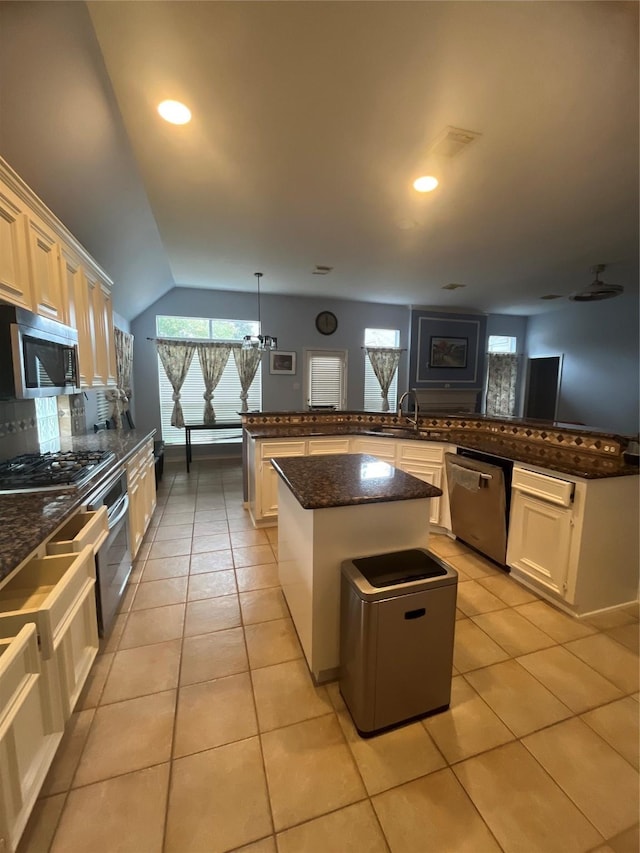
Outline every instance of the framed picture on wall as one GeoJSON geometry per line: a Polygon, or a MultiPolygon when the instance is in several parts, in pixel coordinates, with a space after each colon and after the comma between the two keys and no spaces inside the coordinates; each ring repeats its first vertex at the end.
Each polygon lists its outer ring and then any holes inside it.
{"type": "Polygon", "coordinates": [[[468,337],[436,337],[432,336],[430,339],[430,368],[467,368],[468,337]]]}
{"type": "Polygon", "coordinates": [[[270,374],[287,374],[291,375],[296,373],[296,353],[283,351],[270,351],[270,374]]]}

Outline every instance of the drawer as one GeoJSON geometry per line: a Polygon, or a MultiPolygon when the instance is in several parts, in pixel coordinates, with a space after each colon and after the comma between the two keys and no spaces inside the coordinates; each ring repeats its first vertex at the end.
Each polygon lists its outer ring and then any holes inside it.
{"type": "Polygon", "coordinates": [[[349,448],[350,444],[349,439],[309,439],[308,444],[308,451],[309,455],[333,454],[344,454],[349,453],[349,448]]]}
{"type": "Polygon", "coordinates": [[[4,637],[15,635],[22,626],[31,622],[36,624],[44,660],[53,656],[57,638],[77,603],[95,583],[95,563],[92,547],[87,545],[80,553],[47,556],[30,560],[0,591],[0,635],[4,637]]]}
{"type": "Polygon", "coordinates": [[[106,506],[101,506],[99,510],[93,512],[87,511],[80,511],[67,522],[63,526],[49,541],[46,546],[47,554],[52,555],[63,554],[73,552],[80,552],[88,545],[92,546],[95,555],[108,535],[108,522],[106,506]]]}
{"type": "Polygon", "coordinates": [[[269,459],[273,457],[284,456],[304,456],[306,451],[306,441],[272,441],[261,443],[260,454],[262,459],[269,459]]]}
{"type": "Polygon", "coordinates": [[[512,488],[524,494],[561,506],[567,507],[571,505],[573,498],[575,486],[573,482],[559,479],[522,468],[513,468],[512,488]]]}
{"type": "Polygon", "coordinates": [[[395,459],[396,444],[394,439],[372,438],[357,438],[353,440],[352,448],[352,452],[368,454],[390,461],[395,459]]]}
{"type": "Polygon", "coordinates": [[[442,463],[444,459],[445,445],[439,444],[432,444],[417,440],[401,443],[398,449],[398,460],[401,462],[413,462],[411,461],[442,463]]]}

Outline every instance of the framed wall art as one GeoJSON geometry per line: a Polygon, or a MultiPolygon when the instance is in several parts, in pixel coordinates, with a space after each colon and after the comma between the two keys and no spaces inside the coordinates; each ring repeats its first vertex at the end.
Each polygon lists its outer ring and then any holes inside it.
{"type": "Polygon", "coordinates": [[[430,368],[467,368],[468,337],[438,337],[432,336],[430,339],[430,368]]]}
{"type": "Polygon", "coordinates": [[[296,373],[296,353],[283,351],[270,351],[270,374],[287,374],[291,375],[296,373]]]}

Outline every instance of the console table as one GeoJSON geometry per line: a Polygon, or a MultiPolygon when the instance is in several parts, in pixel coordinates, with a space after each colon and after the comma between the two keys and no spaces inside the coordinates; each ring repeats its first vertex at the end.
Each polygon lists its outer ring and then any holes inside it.
{"type": "Polygon", "coordinates": [[[192,448],[191,431],[211,430],[241,429],[243,423],[239,420],[237,421],[217,421],[212,424],[205,424],[201,423],[195,424],[184,424],[186,438],[185,442],[186,462],[186,471],[190,472],[190,464],[192,460],[192,448]]]}

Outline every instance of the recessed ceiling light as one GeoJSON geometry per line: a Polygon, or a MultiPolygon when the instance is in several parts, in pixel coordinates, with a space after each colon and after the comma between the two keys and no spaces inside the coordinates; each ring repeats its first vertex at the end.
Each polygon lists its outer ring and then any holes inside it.
{"type": "Polygon", "coordinates": [[[432,176],[422,176],[413,181],[413,186],[416,191],[424,193],[433,191],[438,185],[438,180],[432,176]]]}
{"type": "Polygon", "coordinates": [[[182,125],[188,123],[191,119],[191,111],[183,103],[173,100],[165,100],[158,105],[158,111],[162,118],[171,123],[178,125],[182,125]]]}

